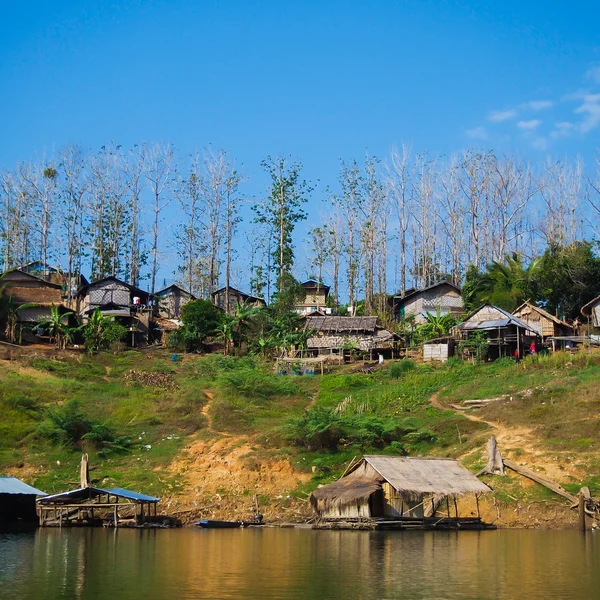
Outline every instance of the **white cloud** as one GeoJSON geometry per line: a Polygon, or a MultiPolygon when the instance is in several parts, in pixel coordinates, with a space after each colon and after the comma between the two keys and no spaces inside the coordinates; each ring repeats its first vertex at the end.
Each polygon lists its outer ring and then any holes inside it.
{"type": "Polygon", "coordinates": [[[549,135],[551,138],[556,139],[568,137],[571,135],[575,127],[572,122],[565,121],[560,122],[555,122],[553,131],[549,135]]]}
{"type": "Polygon", "coordinates": [[[489,121],[496,122],[502,122],[513,119],[517,116],[517,110],[506,110],[504,111],[492,111],[487,117],[489,121]]]}
{"type": "Polygon", "coordinates": [[[579,130],[584,133],[586,133],[596,128],[600,123],[600,94],[588,94],[584,97],[582,105],[575,109],[575,113],[584,115],[584,119],[578,126],[579,130]]]}
{"type": "Polygon", "coordinates": [[[600,65],[596,65],[588,70],[586,73],[586,79],[587,79],[594,82],[595,83],[600,83],[600,65]]]}
{"type": "Polygon", "coordinates": [[[551,108],[554,104],[554,102],[547,100],[539,100],[535,101],[531,101],[527,102],[524,106],[534,111],[539,111],[551,108]]]}
{"type": "Polygon", "coordinates": [[[525,121],[523,120],[518,122],[517,125],[520,129],[528,131],[532,131],[534,130],[542,124],[542,121],[538,119],[533,119],[535,120],[531,120],[525,121]]]}
{"type": "Polygon", "coordinates": [[[549,144],[547,139],[543,137],[537,137],[533,140],[532,145],[533,147],[539,150],[545,150],[548,148],[549,144]]]}
{"type": "Polygon", "coordinates": [[[477,140],[481,140],[481,141],[489,139],[489,135],[485,127],[481,126],[475,128],[467,130],[466,135],[472,139],[477,140]]]}

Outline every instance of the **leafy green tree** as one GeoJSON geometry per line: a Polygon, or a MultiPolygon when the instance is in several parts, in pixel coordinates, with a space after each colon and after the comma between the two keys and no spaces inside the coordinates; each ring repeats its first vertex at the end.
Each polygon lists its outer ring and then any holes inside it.
{"type": "Polygon", "coordinates": [[[201,350],[206,338],[217,333],[221,322],[226,318],[223,313],[213,305],[209,300],[199,299],[186,303],[182,310],[182,314],[181,318],[183,325],[171,338],[171,343],[184,345],[188,351],[201,350]]]}
{"type": "Polygon", "coordinates": [[[540,259],[534,259],[526,266],[520,254],[506,255],[504,262],[494,261],[488,265],[486,272],[478,277],[476,273],[472,272],[472,286],[467,291],[470,305],[476,308],[479,304],[488,303],[512,311],[525,301],[529,299],[536,299],[537,295],[536,288],[536,277],[540,268],[540,259]]]}
{"type": "Polygon", "coordinates": [[[536,282],[539,289],[539,298],[546,309],[553,313],[557,313],[560,317],[574,319],[580,316],[580,308],[600,294],[600,259],[597,254],[598,244],[584,241],[579,241],[565,247],[557,245],[549,246],[541,258],[539,270],[536,274],[536,282]]]}
{"type": "Polygon", "coordinates": [[[42,329],[47,333],[58,349],[63,350],[72,340],[75,328],[71,328],[68,324],[68,319],[75,314],[72,312],[61,313],[60,308],[52,304],[50,316],[37,322],[37,327],[42,329]]]}
{"type": "Polygon", "coordinates": [[[266,226],[275,235],[275,246],[272,254],[273,270],[277,276],[277,289],[280,293],[290,283],[289,276],[293,267],[294,257],[292,234],[297,223],[306,219],[306,212],[302,209],[312,189],[307,182],[300,178],[302,166],[299,162],[288,163],[283,157],[274,158],[269,157],[260,164],[265,169],[271,180],[271,185],[268,197],[253,206],[257,222],[266,226]]]}

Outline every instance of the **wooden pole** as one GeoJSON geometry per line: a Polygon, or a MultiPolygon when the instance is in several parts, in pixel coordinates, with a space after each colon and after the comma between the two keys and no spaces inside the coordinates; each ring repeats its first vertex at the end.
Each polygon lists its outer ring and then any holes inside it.
{"type": "Polygon", "coordinates": [[[454,496],[454,504],[456,516],[457,519],[459,516],[457,503],[456,496],[454,496]]]}
{"type": "Polygon", "coordinates": [[[476,503],[477,513],[477,517],[480,518],[481,516],[480,512],[479,499],[479,494],[475,494],[476,503]]]}
{"type": "Polygon", "coordinates": [[[580,493],[579,496],[579,507],[578,505],[579,527],[580,531],[585,533],[586,529],[585,500],[584,495],[580,493]]]}
{"type": "Polygon", "coordinates": [[[448,496],[446,496],[446,500],[447,510],[448,517],[449,519],[451,515],[450,513],[450,509],[449,500],[448,496]]]}

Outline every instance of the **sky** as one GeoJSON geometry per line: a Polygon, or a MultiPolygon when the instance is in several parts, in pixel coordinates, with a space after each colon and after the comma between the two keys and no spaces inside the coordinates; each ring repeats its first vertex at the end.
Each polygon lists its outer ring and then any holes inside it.
{"type": "Polygon", "coordinates": [[[285,155],[303,161],[305,176],[317,185],[312,202],[322,202],[327,185],[335,182],[340,159],[360,158],[366,153],[384,158],[392,146],[409,143],[414,150],[443,155],[475,147],[515,153],[533,161],[580,156],[591,166],[600,131],[600,4],[594,2],[462,1],[320,1],[112,0],[0,1],[0,168],[8,168],[74,141],[93,151],[111,140],[126,147],[145,141],[171,141],[182,156],[209,145],[229,150],[250,180],[246,192],[256,197],[264,193],[266,181],[259,162],[268,155],[285,155]]]}

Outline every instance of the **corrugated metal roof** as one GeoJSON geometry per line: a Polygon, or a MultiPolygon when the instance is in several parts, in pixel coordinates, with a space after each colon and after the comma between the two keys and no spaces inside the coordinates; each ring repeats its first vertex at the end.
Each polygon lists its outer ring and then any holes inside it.
{"type": "Polygon", "coordinates": [[[505,327],[511,325],[533,332],[536,336],[540,336],[538,332],[519,318],[507,311],[497,306],[488,304],[484,304],[468,316],[466,320],[461,323],[457,326],[459,330],[487,330],[505,327]],[[489,308],[506,317],[504,319],[490,320],[477,320],[477,315],[485,308],[489,308]]]}
{"type": "Polygon", "coordinates": [[[106,490],[112,494],[129,499],[134,500],[138,500],[148,502],[159,502],[160,498],[146,495],[121,488],[113,488],[106,490]]]}
{"type": "Polygon", "coordinates": [[[108,494],[131,500],[135,500],[149,502],[158,502],[160,498],[148,496],[121,488],[114,488],[108,489],[98,488],[93,485],[88,487],[75,489],[65,492],[47,496],[40,501],[43,503],[57,503],[82,500],[81,501],[95,498],[101,495],[108,494]]]}
{"type": "Polygon", "coordinates": [[[21,494],[42,496],[46,496],[46,493],[31,486],[14,477],[0,476],[0,494],[21,494]]]}

